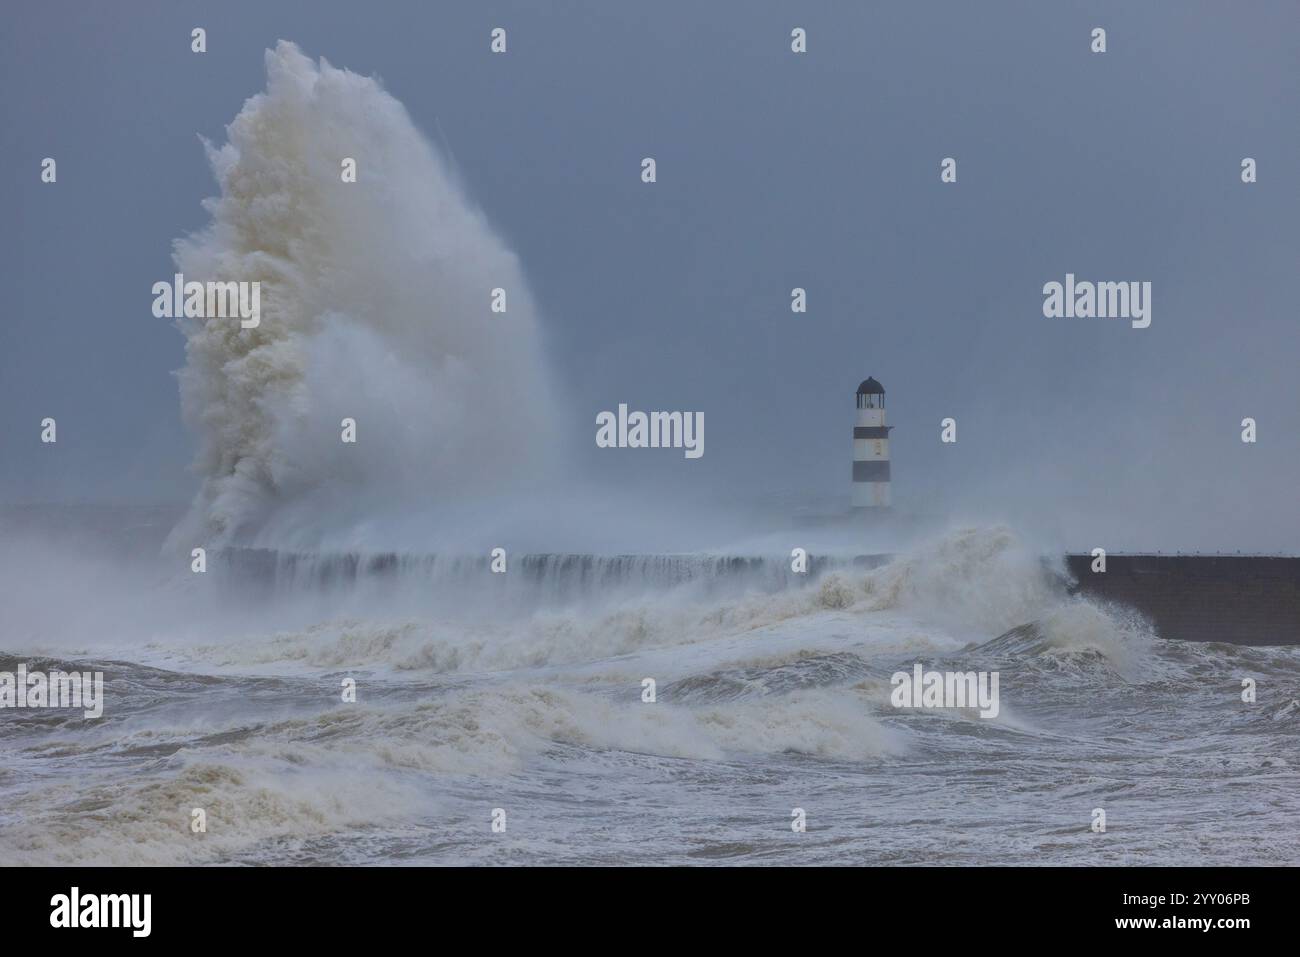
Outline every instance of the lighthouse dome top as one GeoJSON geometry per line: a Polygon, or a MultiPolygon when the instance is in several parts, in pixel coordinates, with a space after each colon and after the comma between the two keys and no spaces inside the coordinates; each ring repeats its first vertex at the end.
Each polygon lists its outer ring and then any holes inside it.
{"type": "Polygon", "coordinates": [[[857,390],[857,395],[872,394],[884,395],[885,391],[883,387],[878,381],[870,377],[861,383],[857,390]]]}

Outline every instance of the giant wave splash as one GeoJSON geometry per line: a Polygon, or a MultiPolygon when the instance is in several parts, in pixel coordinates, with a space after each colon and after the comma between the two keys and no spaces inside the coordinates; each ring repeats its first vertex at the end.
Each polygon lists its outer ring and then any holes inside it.
{"type": "Polygon", "coordinates": [[[467,198],[449,164],[418,131],[403,106],[375,80],[311,60],[283,40],[266,54],[267,90],[250,98],[227,129],[228,143],[206,148],[221,194],[204,202],[212,221],[204,230],[174,243],[175,266],[193,279],[261,282],[262,321],[256,329],[225,320],[180,320],[186,340],[186,364],[179,374],[183,416],[200,441],[195,466],[202,484],[190,512],[173,535],[174,544],[272,541],[314,548],[326,528],[360,524],[383,511],[493,491],[527,461],[533,479],[554,459],[554,404],[540,349],[537,318],[518,261],[467,198]],[[508,312],[490,312],[491,290],[507,290],[508,312]],[[340,442],[342,419],[357,422],[356,445],[340,442]],[[346,157],[357,161],[357,182],[344,183],[340,165],[346,157]]]}

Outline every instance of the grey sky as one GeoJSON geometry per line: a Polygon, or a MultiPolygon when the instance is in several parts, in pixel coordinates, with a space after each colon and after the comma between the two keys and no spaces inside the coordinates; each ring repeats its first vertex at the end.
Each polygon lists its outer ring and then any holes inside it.
{"type": "Polygon", "coordinates": [[[521,259],[539,306],[581,472],[597,483],[640,485],[687,496],[847,495],[854,388],[870,373],[887,387],[897,503],[973,514],[1020,513],[1073,539],[1125,532],[1155,547],[1294,550],[1300,547],[1297,267],[1300,255],[1300,24],[1295,3],[428,3],[20,3],[6,3],[0,45],[0,245],[8,305],[0,325],[0,501],[188,501],[194,486],[172,372],[184,362],[181,334],[150,312],[152,282],[171,277],[170,240],[205,224],[200,200],[216,190],[196,133],[219,141],[245,98],[264,88],[263,51],[281,37],[354,72],[379,75],[424,132],[452,154],[470,192],[521,259]],[[707,455],[612,454],[594,447],[595,413],[618,406],[705,411],[707,455]],[[1153,325],[1140,331],[1121,321],[1044,319],[1041,286],[1070,272],[1089,280],[1151,280],[1153,325]],[[48,414],[59,421],[58,446],[39,444],[39,421],[48,414]],[[491,27],[508,28],[509,54],[488,53],[491,27]],[[1259,183],[1242,185],[1238,165],[1246,155],[1259,161],[1259,183]],[[809,313],[790,314],[790,287],[808,288],[809,313]],[[958,419],[959,443],[940,445],[939,419],[958,419]],[[789,53],[791,27],[808,29],[809,54],[789,53]],[[58,159],[58,185],[39,183],[39,161],[58,159]],[[938,182],[942,157],[958,159],[958,184],[938,182]],[[207,28],[209,53],[189,52],[191,27],[207,28]],[[641,157],[657,158],[658,184],[639,182],[641,157]],[[1093,26],[1108,29],[1108,53],[1088,51],[1093,26]],[[1242,417],[1259,420],[1259,443],[1240,442],[1242,417]]]}

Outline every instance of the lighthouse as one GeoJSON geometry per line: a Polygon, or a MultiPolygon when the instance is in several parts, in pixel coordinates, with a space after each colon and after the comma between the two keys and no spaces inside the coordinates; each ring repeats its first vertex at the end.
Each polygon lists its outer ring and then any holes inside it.
{"type": "Polygon", "coordinates": [[[883,508],[890,506],[890,467],[888,437],[891,427],[885,425],[884,396],[885,390],[879,382],[870,377],[859,385],[856,395],[856,420],[853,432],[853,486],[852,503],[855,508],[883,508]]]}

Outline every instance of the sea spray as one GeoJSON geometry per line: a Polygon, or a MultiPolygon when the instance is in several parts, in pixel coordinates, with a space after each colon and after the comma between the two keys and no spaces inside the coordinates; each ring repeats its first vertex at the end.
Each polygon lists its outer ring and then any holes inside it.
{"type": "Polygon", "coordinates": [[[466,493],[491,494],[525,471],[534,480],[556,460],[552,393],[541,357],[537,319],[518,261],[465,196],[447,162],[416,129],[404,108],[374,80],[309,59],[283,40],[266,54],[267,90],[250,98],[228,128],[225,146],[205,145],[221,194],[204,202],[212,222],[200,232],[174,244],[176,270],[199,280],[261,283],[261,323],[252,329],[231,321],[180,319],[188,356],[179,376],[183,415],[200,442],[195,467],[203,482],[188,516],[173,532],[170,544],[187,550],[193,542],[288,541],[311,548],[327,528],[347,528],[386,508],[429,506],[466,493]],[[509,289],[508,313],[489,310],[492,289],[509,289]],[[340,442],[340,422],[355,421],[357,442],[340,442]],[[355,159],[356,183],[340,175],[340,163],[355,159]]]}

